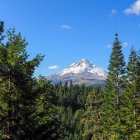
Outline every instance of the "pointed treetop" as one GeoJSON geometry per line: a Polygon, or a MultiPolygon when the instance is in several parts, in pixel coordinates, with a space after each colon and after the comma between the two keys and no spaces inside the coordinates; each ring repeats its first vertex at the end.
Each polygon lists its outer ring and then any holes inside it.
{"type": "Polygon", "coordinates": [[[115,39],[116,41],[114,43],[116,42],[117,44],[118,40],[118,33],[116,31],[115,35],[115,39]]]}
{"type": "Polygon", "coordinates": [[[118,33],[115,33],[115,39],[118,39],[118,33]]]}
{"type": "Polygon", "coordinates": [[[118,33],[115,33],[116,38],[118,35],[118,33]]]}

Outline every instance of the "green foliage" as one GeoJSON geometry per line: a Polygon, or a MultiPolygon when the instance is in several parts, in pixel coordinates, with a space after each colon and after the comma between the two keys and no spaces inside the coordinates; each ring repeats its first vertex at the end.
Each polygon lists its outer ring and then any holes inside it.
{"type": "Polygon", "coordinates": [[[0,21],[0,43],[1,45],[2,41],[4,38],[3,34],[4,30],[4,22],[2,21],[0,21]]]}
{"type": "Polygon", "coordinates": [[[59,135],[60,137],[60,131],[58,134],[58,129],[60,125],[59,123],[60,123],[58,116],[58,110],[54,104],[55,100],[55,97],[53,87],[50,83],[51,82],[47,82],[47,79],[44,77],[40,76],[38,82],[38,96],[35,101],[36,110],[35,111],[32,115],[32,117],[35,123],[35,132],[34,137],[37,139],[45,139],[49,140],[54,139],[58,139],[59,135]]]}
{"type": "Polygon", "coordinates": [[[137,68],[136,73],[137,77],[136,75],[136,82],[135,80],[136,85],[135,90],[136,91],[134,95],[134,114],[135,112],[134,116],[135,126],[135,131],[132,136],[133,137],[137,139],[139,139],[140,137],[140,49],[137,56],[137,63],[136,68],[137,66],[136,70],[137,68]]]}
{"type": "Polygon", "coordinates": [[[51,90],[52,88],[49,83],[45,83],[43,78],[38,81],[32,78],[35,68],[39,65],[42,60],[44,56],[38,55],[32,60],[28,60],[29,55],[27,53],[25,49],[28,43],[22,37],[20,33],[16,34],[15,29],[9,29],[6,34],[7,40],[6,44],[1,44],[0,47],[0,92],[0,133],[2,139],[30,139],[43,138],[46,133],[49,139],[53,138],[57,136],[56,127],[58,124],[56,112],[56,108],[51,101],[55,98],[51,94],[51,90]],[[37,130],[42,130],[41,132],[37,130]]]}
{"type": "Polygon", "coordinates": [[[80,86],[76,85],[73,85],[71,81],[70,85],[69,86],[66,82],[63,86],[62,83],[57,84],[54,86],[56,97],[57,95],[57,105],[59,108],[59,114],[61,121],[61,128],[59,129],[63,130],[64,134],[63,138],[61,138],[59,139],[66,140],[83,140],[86,139],[82,137],[82,135],[84,131],[84,126],[81,122],[82,116],[83,118],[84,110],[84,105],[86,102],[86,97],[87,97],[89,92],[94,88],[90,87],[86,87],[85,85],[80,86]]]}
{"type": "Polygon", "coordinates": [[[125,66],[124,57],[121,50],[121,46],[119,41],[118,40],[117,33],[116,36],[113,46],[112,51],[110,58],[108,69],[109,70],[107,80],[106,78],[105,86],[103,94],[104,94],[104,99],[101,110],[102,110],[102,116],[103,124],[102,128],[105,136],[110,136],[116,133],[116,134],[119,133],[120,127],[119,129],[120,121],[120,97],[122,93],[123,95],[122,91],[124,87],[123,81],[123,77],[125,73],[125,66]]]}
{"type": "Polygon", "coordinates": [[[90,138],[96,138],[96,139],[100,137],[102,137],[102,132],[101,128],[102,124],[101,115],[100,109],[102,104],[103,99],[102,98],[102,92],[100,88],[96,88],[98,89],[92,89],[94,90],[90,92],[87,97],[85,106],[86,110],[85,114],[84,112],[84,117],[82,121],[84,125],[85,128],[83,136],[84,136],[89,139],[90,138]]]}
{"type": "Polygon", "coordinates": [[[86,103],[85,105],[86,109],[83,120],[82,120],[85,125],[84,137],[85,135],[88,140],[94,139],[93,140],[99,139],[102,140],[104,139],[111,140],[126,140],[130,139],[135,140],[139,139],[140,135],[140,116],[139,118],[140,110],[140,56],[136,54],[136,51],[132,48],[130,53],[128,65],[126,67],[126,71],[125,68],[125,63],[123,60],[124,58],[121,49],[120,42],[118,41],[117,34],[116,35],[116,36],[112,51],[110,58],[110,61],[108,69],[109,69],[108,75],[103,92],[103,97],[99,92],[98,95],[96,90],[93,90],[93,92],[90,92],[87,98],[86,103]]]}
{"type": "MultiPolygon", "coordinates": [[[[121,102],[121,115],[120,113],[121,119],[121,126],[120,131],[121,129],[121,134],[122,138],[125,138],[126,136],[130,139],[131,136],[134,133],[136,125],[136,107],[135,105],[137,97],[136,92],[136,85],[137,69],[137,56],[135,51],[132,46],[129,58],[129,60],[126,71],[127,75],[126,76],[126,80],[125,86],[126,84],[125,90],[123,95],[122,93],[121,102]]],[[[134,137],[132,138],[136,139],[134,137]]]]}
{"type": "Polygon", "coordinates": [[[89,87],[84,86],[86,85],[73,85],[71,80],[70,84],[67,82],[63,85],[60,83],[53,85],[45,77],[41,76],[37,79],[32,77],[36,67],[38,67],[44,56],[38,55],[33,59],[29,61],[29,56],[26,51],[26,47],[28,44],[25,38],[22,38],[20,33],[16,34],[15,29],[9,29],[4,36],[4,23],[0,21],[0,139],[29,140],[78,140],[130,140],[137,140],[140,136],[140,52],[137,54],[133,47],[131,50],[128,63],[125,70],[124,57],[121,50],[121,47],[117,33],[113,46],[108,68],[109,70],[104,89],[89,87]]]}

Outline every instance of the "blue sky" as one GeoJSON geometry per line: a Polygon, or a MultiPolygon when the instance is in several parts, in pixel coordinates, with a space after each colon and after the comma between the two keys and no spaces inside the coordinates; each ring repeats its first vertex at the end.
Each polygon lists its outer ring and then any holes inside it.
{"type": "Polygon", "coordinates": [[[40,53],[46,56],[41,65],[37,69],[35,73],[35,77],[41,74],[46,76],[60,71],[72,63],[78,61],[83,58],[85,58],[97,65],[107,70],[108,63],[111,51],[111,46],[114,40],[114,35],[117,31],[119,35],[119,40],[121,41],[123,48],[123,52],[125,56],[126,62],[130,51],[132,44],[136,50],[140,49],[140,0],[0,0],[1,11],[0,14],[0,20],[3,20],[5,23],[5,28],[7,29],[11,26],[15,26],[17,32],[21,32],[24,37],[25,37],[29,43],[27,50],[30,55],[31,60],[36,54],[40,53]]]}

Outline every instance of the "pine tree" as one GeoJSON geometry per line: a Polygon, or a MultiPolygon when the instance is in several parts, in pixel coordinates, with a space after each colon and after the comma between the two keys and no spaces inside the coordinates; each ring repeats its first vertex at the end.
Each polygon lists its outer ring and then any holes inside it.
{"type": "Polygon", "coordinates": [[[102,128],[104,132],[104,135],[112,137],[111,136],[111,135],[114,136],[114,135],[119,133],[120,117],[120,96],[121,92],[123,89],[123,79],[122,79],[125,73],[125,66],[124,57],[121,48],[122,48],[118,39],[118,34],[115,34],[115,40],[113,45],[112,52],[110,58],[108,69],[109,70],[107,78],[105,82],[104,93],[103,91],[104,97],[104,99],[103,104],[101,108],[102,112],[102,116],[103,126],[102,128]]]}
{"type": "Polygon", "coordinates": [[[20,135],[24,136],[25,134],[25,138],[22,139],[26,139],[27,136],[29,136],[30,131],[33,127],[31,123],[32,122],[30,118],[33,108],[33,101],[37,94],[36,89],[34,89],[35,83],[36,83],[32,78],[34,72],[36,67],[39,65],[43,58],[43,56],[37,55],[33,60],[27,61],[29,55],[27,53],[25,49],[28,43],[27,43],[25,39],[22,39],[21,33],[15,34],[15,29],[9,29],[7,32],[7,40],[6,44],[2,44],[0,47],[0,76],[1,80],[0,85],[0,109],[1,107],[0,114],[0,127],[1,137],[5,138],[14,139],[18,138],[20,135]]]}

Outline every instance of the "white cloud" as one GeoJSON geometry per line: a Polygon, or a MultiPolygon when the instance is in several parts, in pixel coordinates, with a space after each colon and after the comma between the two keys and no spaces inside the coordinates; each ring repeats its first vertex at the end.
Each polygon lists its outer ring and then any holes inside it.
{"type": "Polygon", "coordinates": [[[105,47],[109,48],[112,48],[112,45],[109,44],[105,47]]]}
{"type": "Polygon", "coordinates": [[[68,25],[61,25],[61,28],[66,29],[70,29],[70,26],[68,25]]]}
{"type": "Polygon", "coordinates": [[[118,12],[114,9],[112,9],[111,12],[112,14],[116,14],[118,12]]]}
{"type": "Polygon", "coordinates": [[[123,46],[125,49],[128,45],[128,43],[127,42],[123,42],[123,46]]]}
{"type": "Polygon", "coordinates": [[[48,67],[48,69],[58,69],[60,67],[57,65],[52,66],[48,67]]]}
{"type": "Polygon", "coordinates": [[[110,17],[111,15],[111,17],[117,13],[117,10],[113,9],[111,11],[110,17]]]}
{"type": "Polygon", "coordinates": [[[140,15],[140,0],[137,0],[133,5],[132,3],[131,7],[124,10],[124,13],[128,15],[129,14],[133,14],[140,15]]]}

